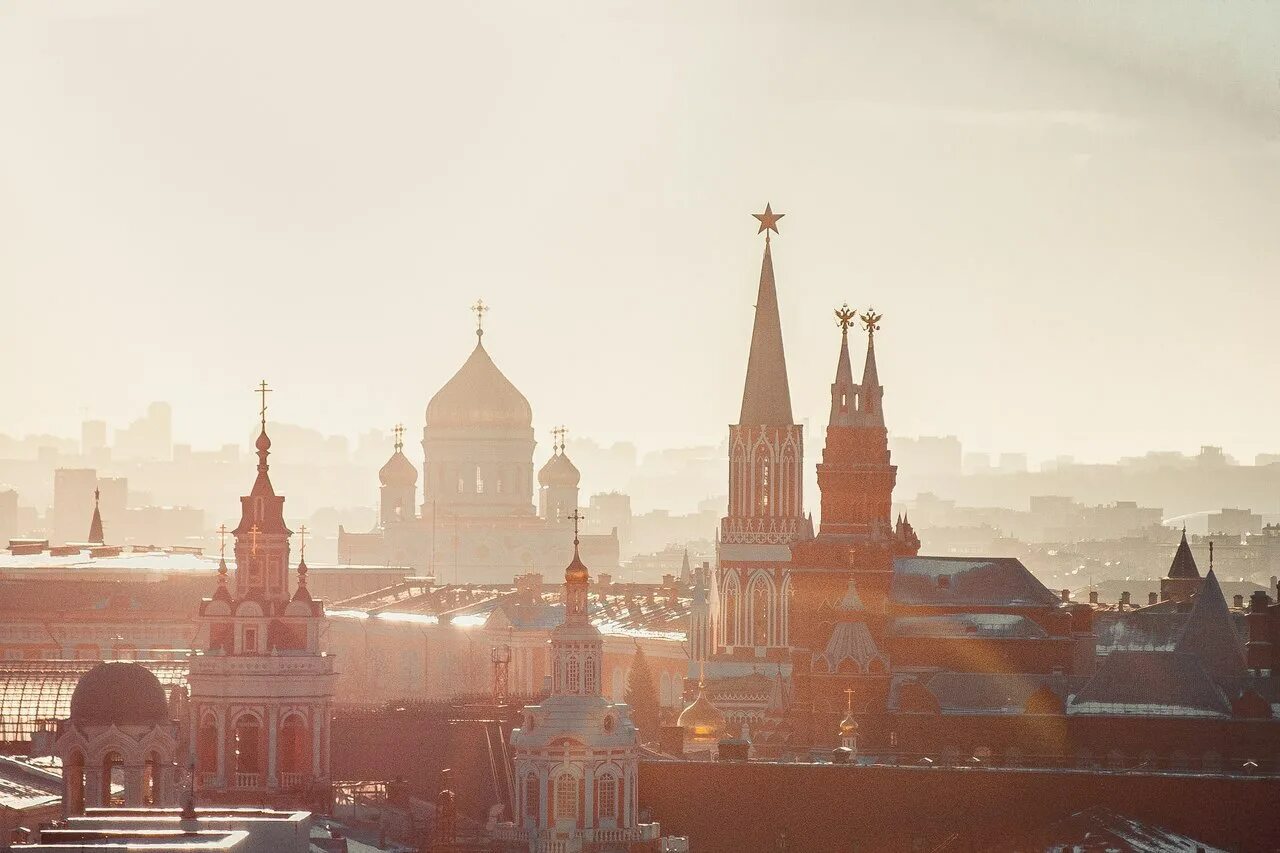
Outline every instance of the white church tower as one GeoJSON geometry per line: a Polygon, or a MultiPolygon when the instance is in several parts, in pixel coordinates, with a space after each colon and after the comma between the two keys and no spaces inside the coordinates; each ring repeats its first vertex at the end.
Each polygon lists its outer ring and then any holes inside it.
{"type": "Polygon", "coordinates": [[[202,802],[309,806],[326,797],[329,784],[329,724],[336,680],[333,657],[321,652],[320,643],[326,619],[322,602],[312,598],[307,588],[304,552],[297,567],[297,583],[291,594],[289,578],[289,531],[283,519],[284,497],[275,493],[269,477],[267,460],[271,444],[265,428],[265,395],[269,390],[263,382],[262,428],[257,441],[257,477],[249,495],[241,497],[242,515],[234,534],[236,566],[232,590],[225,560],[220,561],[215,593],[200,603],[198,653],[192,655],[189,682],[196,797],[202,802]]]}
{"type": "Polygon", "coordinates": [[[498,841],[516,842],[532,851],[547,849],[550,841],[566,853],[581,851],[626,851],[632,843],[658,839],[659,825],[638,823],[638,734],[625,704],[614,704],[601,695],[602,637],[588,619],[588,570],[579,558],[576,526],[581,517],[576,511],[570,518],[575,522],[574,556],[564,575],[565,621],[554,630],[551,641],[552,693],[542,704],[526,708],[521,727],[513,731],[511,739],[517,789],[515,822],[498,825],[498,841]]]}

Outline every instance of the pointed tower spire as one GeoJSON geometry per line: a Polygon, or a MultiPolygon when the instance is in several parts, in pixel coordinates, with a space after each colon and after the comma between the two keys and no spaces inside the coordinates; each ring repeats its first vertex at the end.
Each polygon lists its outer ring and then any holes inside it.
{"type": "Polygon", "coordinates": [[[292,599],[294,601],[312,601],[307,586],[307,577],[309,570],[305,562],[305,554],[306,536],[308,529],[304,523],[299,528],[300,561],[297,568],[298,584],[292,599]]]}
{"type": "Polygon", "coordinates": [[[845,303],[835,311],[837,322],[841,329],[842,339],[837,364],[835,379],[831,386],[831,410],[829,420],[829,426],[849,426],[853,425],[857,407],[857,397],[858,389],[853,383],[848,344],[848,329],[857,320],[857,313],[845,303]]]}
{"type": "Polygon", "coordinates": [[[682,563],[679,578],[680,583],[687,586],[692,584],[693,580],[688,551],[687,546],[683,552],[682,563]]]}
{"type": "Polygon", "coordinates": [[[100,495],[100,490],[95,487],[94,494],[94,510],[92,515],[89,533],[88,542],[94,544],[105,544],[102,520],[99,507],[100,495]]]}
{"type": "Polygon", "coordinates": [[[770,205],[766,205],[765,213],[752,215],[760,222],[758,231],[766,234],[748,365],[739,423],[745,425],[790,426],[793,419],[768,231],[777,232],[777,221],[786,214],[773,214],[770,205]]]}
{"type": "Polygon", "coordinates": [[[1173,558],[1167,577],[1172,578],[1201,578],[1199,570],[1188,542],[1184,525],[1180,542],[1173,558]]]}
{"type": "Polygon", "coordinates": [[[879,322],[883,317],[873,309],[869,309],[859,317],[868,333],[867,351],[859,398],[859,413],[864,424],[879,426],[884,426],[882,406],[883,389],[879,381],[874,345],[874,333],[880,329],[879,322]]]}
{"type": "Polygon", "coordinates": [[[226,535],[228,531],[225,522],[218,527],[219,538],[220,556],[217,572],[217,587],[214,594],[214,599],[230,600],[231,596],[227,586],[228,568],[225,559],[226,535]]]}

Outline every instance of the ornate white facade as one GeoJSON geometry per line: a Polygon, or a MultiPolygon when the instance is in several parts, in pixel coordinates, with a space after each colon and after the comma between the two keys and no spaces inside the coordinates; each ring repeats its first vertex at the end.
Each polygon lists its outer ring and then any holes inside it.
{"type": "Polygon", "coordinates": [[[307,589],[305,556],[299,561],[297,586],[290,597],[288,564],[290,531],[283,522],[283,497],[275,494],[266,470],[270,443],[264,422],[258,441],[258,477],[249,496],[242,497],[242,518],[235,531],[236,574],[234,595],[228,587],[227,567],[221,562],[216,593],[201,603],[199,653],[192,656],[190,668],[192,752],[199,795],[224,802],[263,802],[306,804],[329,783],[329,722],[335,687],[334,659],[320,650],[325,617],[323,603],[312,598],[307,589]]]}
{"type": "Polygon", "coordinates": [[[578,556],[575,538],[575,554],[565,573],[565,621],[554,630],[551,643],[552,693],[542,704],[528,707],[521,727],[512,732],[517,811],[514,822],[499,825],[496,838],[533,851],[625,851],[631,843],[657,839],[658,825],[638,823],[638,735],[626,705],[609,702],[601,693],[602,638],[599,630],[589,622],[587,611],[588,572],[578,556]]]}

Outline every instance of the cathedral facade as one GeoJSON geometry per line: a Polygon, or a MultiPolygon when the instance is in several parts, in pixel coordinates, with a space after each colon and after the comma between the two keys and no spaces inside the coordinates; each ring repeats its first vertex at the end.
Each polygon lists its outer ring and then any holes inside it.
{"type": "MultiPolygon", "coordinates": [[[[558,430],[551,456],[535,476],[533,414],[528,400],[497,366],[484,345],[484,329],[479,327],[475,347],[456,374],[429,400],[422,432],[422,489],[418,501],[418,470],[405,454],[398,436],[394,453],[379,473],[382,499],[379,526],[366,534],[339,530],[339,560],[344,563],[400,565],[449,583],[503,583],[530,571],[551,575],[569,560],[567,518],[577,511],[580,474],[564,451],[563,432],[558,430]]],[[[581,536],[581,553],[604,572],[616,569],[620,558],[617,533],[581,536]]]]}

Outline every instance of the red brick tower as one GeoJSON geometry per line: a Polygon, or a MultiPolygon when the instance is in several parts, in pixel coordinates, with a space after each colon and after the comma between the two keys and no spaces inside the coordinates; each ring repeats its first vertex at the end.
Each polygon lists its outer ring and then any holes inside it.
{"type": "Polygon", "coordinates": [[[803,428],[794,422],[791,404],[772,259],[769,232],[777,233],[777,222],[782,216],[767,206],[764,213],[754,215],[766,236],[749,357],[739,422],[730,426],[729,502],[720,533],[718,648],[724,652],[785,659],[782,650],[788,645],[784,577],[791,542],[811,533],[803,512],[803,428]]]}

